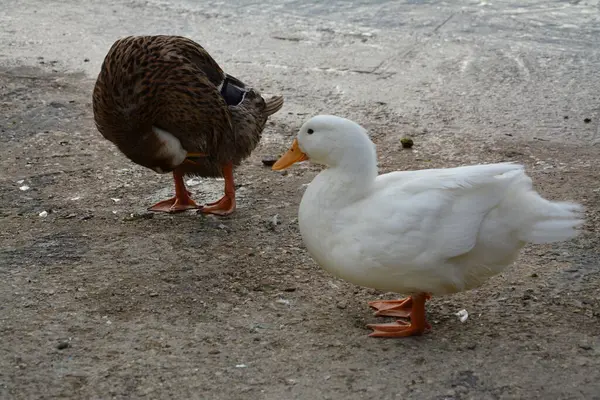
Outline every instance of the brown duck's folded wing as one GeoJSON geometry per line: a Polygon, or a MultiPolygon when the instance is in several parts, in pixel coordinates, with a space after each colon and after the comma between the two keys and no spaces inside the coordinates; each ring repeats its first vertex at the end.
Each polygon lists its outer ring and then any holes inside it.
{"type": "Polygon", "coordinates": [[[152,117],[154,125],[171,133],[181,141],[183,147],[189,152],[202,152],[208,154],[209,158],[222,159],[221,150],[224,144],[233,139],[234,135],[231,116],[227,104],[217,89],[201,71],[196,70],[194,75],[185,75],[178,79],[169,79],[160,92],[160,107],[156,107],[156,114],[152,117]]]}
{"type": "Polygon", "coordinates": [[[164,40],[177,47],[177,51],[204,72],[210,81],[216,86],[219,86],[226,78],[231,83],[241,89],[246,89],[246,84],[237,78],[224,72],[219,65],[206,50],[199,44],[190,39],[179,36],[164,36],[164,40]]]}
{"type": "Polygon", "coordinates": [[[223,81],[226,75],[219,65],[205,49],[199,44],[188,38],[180,36],[161,36],[162,44],[163,48],[168,49],[173,49],[180,55],[186,58],[206,75],[207,79],[215,86],[219,86],[223,81]]]}

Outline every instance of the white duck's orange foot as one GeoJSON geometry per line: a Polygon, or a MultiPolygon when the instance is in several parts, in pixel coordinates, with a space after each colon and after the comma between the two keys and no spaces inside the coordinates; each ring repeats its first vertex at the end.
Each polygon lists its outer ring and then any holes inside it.
{"type": "Polygon", "coordinates": [[[406,298],[397,300],[382,300],[372,301],[367,304],[371,307],[377,311],[373,314],[376,316],[387,316],[405,318],[409,318],[411,313],[412,305],[412,300],[411,296],[406,298]]]}
{"type": "Polygon", "coordinates": [[[368,336],[373,337],[386,337],[390,338],[395,337],[401,337],[416,336],[421,335],[427,330],[425,326],[421,326],[413,324],[400,320],[393,323],[379,324],[371,324],[367,325],[368,328],[373,329],[373,332],[368,336]]]}
{"type": "Polygon", "coordinates": [[[405,318],[409,318],[410,322],[399,320],[394,323],[382,324],[371,324],[367,326],[375,331],[368,336],[375,337],[404,337],[408,336],[421,335],[427,330],[431,329],[431,325],[426,321],[425,314],[425,303],[431,296],[427,293],[420,293],[401,300],[383,300],[370,302],[369,305],[378,311],[374,315],[389,316],[395,316],[405,318]]]}
{"type": "MultiPolygon", "coordinates": [[[[413,303],[412,297],[406,297],[406,298],[395,300],[378,300],[369,302],[368,305],[377,311],[373,314],[376,316],[386,316],[404,318],[409,318],[411,314],[413,303]]],[[[424,294],[424,299],[428,300],[432,297],[428,294],[424,294]]]]}

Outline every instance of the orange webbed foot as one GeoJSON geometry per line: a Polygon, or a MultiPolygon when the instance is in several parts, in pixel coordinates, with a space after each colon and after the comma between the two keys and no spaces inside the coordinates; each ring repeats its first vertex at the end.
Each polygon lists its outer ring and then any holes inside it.
{"type": "Polygon", "coordinates": [[[183,176],[181,172],[176,169],[173,173],[175,188],[175,195],[174,197],[157,203],[148,209],[149,211],[174,213],[175,212],[180,212],[191,209],[198,209],[203,207],[197,205],[190,197],[191,193],[187,189],[183,181],[183,176]]]}
{"type": "Polygon", "coordinates": [[[207,204],[202,210],[203,213],[209,214],[213,214],[221,216],[226,216],[231,214],[236,210],[235,190],[233,174],[233,165],[230,163],[224,165],[222,169],[225,182],[225,190],[224,188],[225,195],[219,200],[215,202],[207,204]]]}
{"type": "Polygon", "coordinates": [[[208,204],[202,208],[202,212],[208,214],[213,214],[222,216],[226,216],[231,214],[235,211],[236,207],[235,196],[230,196],[226,194],[219,200],[215,202],[208,204]]]}
{"type": "Polygon", "coordinates": [[[410,317],[412,306],[412,299],[409,297],[404,299],[394,300],[384,300],[372,301],[367,304],[377,311],[373,314],[376,316],[390,316],[395,317],[406,318],[410,317]]]}
{"type": "Polygon", "coordinates": [[[375,330],[368,336],[375,337],[403,337],[421,335],[427,330],[431,329],[431,325],[426,321],[425,314],[425,303],[431,296],[427,293],[420,293],[404,299],[398,300],[382,300],[369,302],[369,306],[377,310],[376,315],[401,317],[410,319],[410,322],[399,320],[394,323],[380,324],[367,324],[368,328],[375,330]]]}
{"type": "Polygon", "coordinates": [[[160,212],[166,212],[170,213],[181,212],[192,209],[201,209],[202,207],[197,205],[190,197],[181,199],[181,198],[174,197],[157,203],[148,209],[149,211],[160,212]]]}
{"type": "MultiPolygon", "coordinates": [[[[378,300],[369,302],[368,305],[377,311],[373,314],[376,316],[386,316],[404,318],[409,318],[411,314],[413,304],[412,297],[406,297],[406,298],[395,300],[378,300]]],[[[424,294],[425,300],[428,300],[432,297],[428,294],[424,294]]]]}
{"type": "Polygon", "coordinates": [[[370,324],[366,326],[374,331],[368,336],[373,337],[402,337],[415,336],[422,335],[426,330],[425,326],[419,326],[400,320],[393,323],[379,324],[370,324]]]}

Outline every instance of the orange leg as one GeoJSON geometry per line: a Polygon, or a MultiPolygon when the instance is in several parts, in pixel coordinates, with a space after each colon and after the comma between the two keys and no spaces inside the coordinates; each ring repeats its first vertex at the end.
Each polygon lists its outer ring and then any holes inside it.
{"type": "Polygon", "coordinates": [[[225,182],[224,196],[219,200],[215,202],[207,204],[202,210],[203,213],[207,213],[224,216],[229,215],[234,212],[236,207],[235,194],[235,190],[233,174],[233,163],[228,163],[223,168],[223,174],[225,182]]]}
{"type": "Polygon", "coordinates": [[[190,192],[186,188],[183,179],[183,174],[177,170],[173,170],[173,175],[175,183],[175,197],[160,202],[149,208],[148,211],[165,212],[179,212],[191,209],[196,209],[200,208],[190,197],[190,192]]]}
{"type": "Polygon", "coordinates": [[[418,335],[422,334],[431,327],[427,322],[425,316],[425,303],[429,296],[426,292],[411,296],[410,322],[411,323],[399,320],[394,323],[382,324],[369,324],[367,327],[374,330],[369,336],[374,337],[404,337],[418,335]]]}
{"type": "MultiPolygon", "coordinates": [[[[396,300],[384,300],[372,301],[368,303],[370,307],[374,308],[376,311],[374,315],[377,316],[387,316],[405,318],[409,318],[411,313],[412,305],[412,297],[407,297],[407,298],[396,300]]],[[[426,296],[426,300],[429,300],[431,296],[427,294],[426,296]]]]}

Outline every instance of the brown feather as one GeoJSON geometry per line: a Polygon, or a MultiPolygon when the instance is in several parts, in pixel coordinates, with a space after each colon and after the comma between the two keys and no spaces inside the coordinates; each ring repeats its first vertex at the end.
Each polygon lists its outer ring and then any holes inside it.
{"type": "Polygon", "coordinates": [[[219,177],[224,163],[232,162],[236,166],[252,152],[258,143],[268,117],[280,109],[283,104],[283,98],[278,96],[266,102],[257,90],[248,88],[236,78],[229,78],[235,85],[248,91],[240,104],[228,107],[218,88],[227,76],[213,58],[200,45],[189,39],[178,36],[132,36],[117,40],[110,49],[101,68],[93,93],[93,106],[96,125],[101,134],[116,145],[130,160],[143,166],[168,172],[180,165],[173,165],[173,160],[161,156],[162,143],[151,129],[155,127],[165,130],[176,137],[187,152],[201,152],[209,155],[205,158],[195,158],[197,165],[186,163],[180,166],[184,173],[208,177],[219,177]]]}

